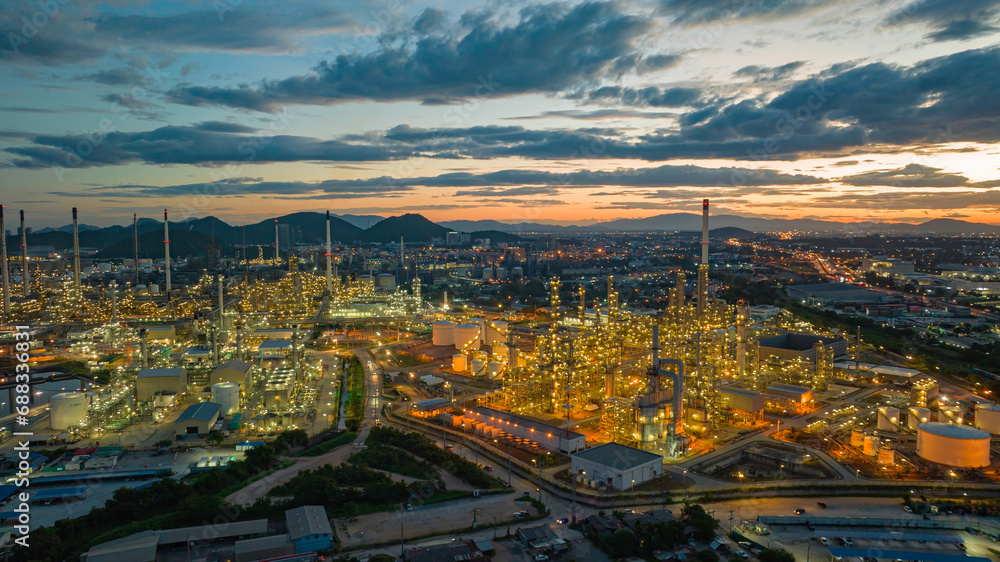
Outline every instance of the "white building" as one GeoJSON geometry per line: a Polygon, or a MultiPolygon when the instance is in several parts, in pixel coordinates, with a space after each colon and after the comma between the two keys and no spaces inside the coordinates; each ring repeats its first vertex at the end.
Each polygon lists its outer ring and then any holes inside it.
{"type": "Polygon", "coordinates": [[[586,482],[598,486],[607,486],[620,490],[626,490],[663,474],[663,457],[650,452],[615,443],[608,443],[575,453],[571,455],[571,466],[572,474],[586,482]]]}

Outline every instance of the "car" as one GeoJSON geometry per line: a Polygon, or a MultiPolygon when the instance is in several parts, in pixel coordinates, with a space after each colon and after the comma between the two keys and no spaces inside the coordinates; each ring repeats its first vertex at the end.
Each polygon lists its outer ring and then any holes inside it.
{"type": "Polygon", "coordinates": [[[628,508],[621,510],[626,514],[632,514],[633,512],[633,510],[629,508],[628,508]]]}
{"type": "Polygon", "coordinates": [[[979,534],[979,532],[975,529],[971,527],[967,527],[966,526],[965,531],[974,536],[979,534]]]}
{"type": "Polygon", "coordinates": [[[492,466],[484,466],[484,470],[488,472],[492,472],[494,470],[492,466]]]}
{"type": "Polygon", "coordinates": [[[544,554],[539,554],[534,557],[534,560],[540,562],[549,560],[548,556],[544,554]]]}
{"type": "Polygon", "coordinates": [[[741,547],[746,549],[750,549],[752,548],[752,544],[748,541],[739,541],[737,544],[741,547]]]}
{"type": "Polygon", "coordinates": [[[957,548],[960,550],[965,551],[966,549],[966,545],[963,543],[955,543],[957,548]]]}
{"type": "Polygon", "coordinates": [[[805,513],[805,510],[801,508],[799,508],[794,510],[794,514],[799,515],[801,515],[805,513]]]}
{"type": "Polygon", "coordinates": [[[413,509],[413,508],[412,504],[408,503],[407,503],[405,507],[407,511],[412,511],[413,509]]]}
{"type": "Polygon", "coordinates": [[[820,508],[825,509],[828,507],[826,503],[822,502],[817,502],[817,504],[820,508]]]}
{"type": "Polygon", "coordinates": [[[1000,534],[993,534],[988,537],[991,542],[1000,542],[1000,534]]]}
{"type": "Polygon", "coordinates": [[[559,524],[564,524],[568,523],[568,519],[566,518],[561,518],[556,521],[559,524]]]}
{"type": "Polygon", "coordinates": [[[448,451],[454,451],[454,447],[455,446],[449,445],[446,447],[448,451]]]}
{"type": "Polygon", "coordinates": [[[828,539],[825,537],[819,537],[819,540],[822,545],[827,546],[829,543],[828,539]]]}
{"type": "Polygon", "coordinates": [[[739,550],[734,552],[737,557],[744,559],[748,559],[749,555],[745,552],[741,550],[739,550]]]}
{"type": "Polygon", "coordinates": [[[848,547],[853,547],[854,545],[853,541],[849,539],[844,539],[844,543],[843,544],[848,547]]]}
{"type": "Polygon", "coordinates": [[[912,513],[913,511],[911,507],[906,505],[903,506],[904,511],[908,513],[912,513]]]}

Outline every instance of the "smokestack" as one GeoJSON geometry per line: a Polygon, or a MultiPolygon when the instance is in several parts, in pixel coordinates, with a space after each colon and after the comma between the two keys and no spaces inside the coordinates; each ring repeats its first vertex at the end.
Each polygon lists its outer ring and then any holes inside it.
{"type": "Polygon", "coordinates": [[[654,325],[652,328],[652,365],[654,369],[659,369],[660,362],[659,359],[659,326],[654,325]]]}
{"type": "Polygon", "coordinates": [[[225,330],[224,321],[224,296],[223,277],[220,273],[218,276],[218,290],[219,326],[221,330],[225,330]]]}
{"type": "Polygon", "coordinates": [[[705,315],[707,304],[708,268],[709,228],[708,224],[709,218],[709,199],[703,199],[703,221],[702,230],[701,261],[699,265],[698,275],[697,298],[697,321],[700,330],[704,327],[705,315]]]}
{"type": "Polygon", "coordinates": [[[111,300],[112,313],[111,320],[113,322],[117,322],[118,317],[117,302],[117,283],[114,279],[110,282],[111,300]]]}
{"type": "Polygon", "coordinates": [[[140,354],[141,368],[144,369],[148,368],[148,362],[147,343],[146,339],[147,335],[147,331],[146,328],[142,328],[139,330],[140,346],[140,354]]]}
{"type": "Polygon", "coordinates": [[[74,272],[74,285],[78,290],[80,287],[80,272],[79,243],[78,220],[78,216],[77,207],[72,207],[73,231],[73,238],[74,258],[73,262],[74,272]]]}
{"type": "MultiPolygon", "coordinates": [[[[405,262],[404,239],[401,234],[400,241],[400,266],[401,270],[400,273],[405,274],[405,262]]],[[[397,273],[400,283],[402,283],[403,279],[403,275],[397,273]]]]}
{"type": "Polygon", "coordinates": [[[702,241],[701,264],[708,265],[709,253],[709,199],[703,199],[702,228],[702,241]]]}
{"type": "Polygon", "coordinates": [[[135,281],[136,287],[139,283],[139,243],[137,223],[137,214],[134,213],[133,218],[134,265],[135,281]]]}
{"type": "Polygon", "coordinates": [[[22,263],[22,271],[23,293],[24,297],[28,297],[30,290],[30,273],[28,267],[28,259],[26,239],[26,232],[25,225],[24,210],[20,210],[22,263]]]}
{"type": "Polygon", "coordinates": [[[274,219],[275,227],[275,260],[276,264],[280,263],[280,255],[279,236],[279,232],[278,219],[274,219]]]}
{"type": "Polygon", "coordinates": [[[331,227],[330,212],[327,210],[326,217],[326,282],[328,294],[332,296],[333,292],[332,277],[332,257],[331,234],[331,227]]]}
{"type": "Polygon", "coordinates": [[[0,236],[2,236],[2,240],[0,240],[0,253],[2,253],[3,269],[3,306],[4,322],[10,322],[10,297],[9,274],[9,266],[7,250],[7,239],[5,226],[4,213],[3,209],[6,206],[0,205],[0,236]]]}
{"type": "Polygon", "coordinates": [[[171,273],[170,252],[169,231],[168,210],[164,208],[164,234],[165,256],[165,288],[168,300],[169,300],[169,294],[171,290],[171,273]]]}

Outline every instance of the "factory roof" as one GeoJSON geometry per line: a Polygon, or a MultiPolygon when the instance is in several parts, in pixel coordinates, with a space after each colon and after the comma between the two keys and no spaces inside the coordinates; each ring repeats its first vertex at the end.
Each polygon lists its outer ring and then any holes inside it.
{"type": "Polygon", "coordinates": [[[159,544],[170,544],[204,540],[206,537],[217,538],[224,538],[262,534],[267,532],[268,522],[267,518],[248,521],[230,522],[218,524],[155,531],[159,537],[159,544]]]}
{"type": "Polygon", "coordinates": [[[268,340],[264,341],[258,346],[258,350],[263,349],[282,349],[291,348],[292,344],[291,340],[287,339],[275,339],[273,340],[268,340]]]}
{"type": "Polygon", "coordinates": [[[120,562],[124,560],[139,562],[154,561],[156,557],[156,553],[159,537],[155,531],[145,531],[130,536],[100,544],[93,547],[86,553],[81,556],[81,561],[90,562],[120,562]]]}
{"type": "Polygon", "coordinates": [[[177,419],[177,423],[191,419],[199,421],[211,421],[216,418],[221,408],[221,404],[210,402],[203,402],[189,406],[177,419]]]}
{"type": "Polygon", "coordinates": [[[218,372],[225,369],[230,369],[245,373],[251,370],[252,366],[250,363],[239,360],[232,360],[228,362],[220,365],[212,372],[218,372]]]}
{"type": "Polygon", "coordinates": [[[285,511],[287,530],[290,537],[293,541],[309,535],[332,535],[332,529],[325,508],[321,506],[303,506],[285,511]]]}
{"type": "Polygon", "coordinates": [[[580,439],[586,437],[582,434],[577,432],[569,431],[567,436],[567,430],[541,422],[519,416],[506,412],[485,407],[475,407],[468,411],[484,421],[491,420],[496,417],[497,425],[508,422],[517,426],[524,426],[541,433],[551,433],[563,439],[580,439]]]}
{"type": "Polygon", "coordinates": [[[843,283],[821,283],[819,284],[811,284],[789,285],[789,288],[814,294],[818,294],[838,292],[848,290],[868,291],[866,288],[843,283]]]}
{"type": "Polygon", "coordinates": [[[761,394],[760,393],[752,390],[733,387],[722,387],[719,391],[730,394],[734,394],[749,397],[755,397],[761,394]]]}
{"type": "Polygon", "coordinates": [[[239,559],[241,554],[251,554],[266,550],[276,549],[290,544],[290,540],[288,534],[282,534],[242,540],[235,542],[235,553],[239,559]]]}
{"type": "MultiPolygon", "coordinates": [[[[989,562],[990,558],[980,557],[969,557],[964,554],[958,555],[935,552],[917,551],[889,550],[879,549],[879,559],[897,559],[918,562],[989,562]]],[[[840,557],[854,557],[861,558],[871,556],[873,550],[862,548],[846,548],[832,547],[828,549],[832,555],[840,557]]]]}
{"type": "Polygon", "coordinates": [[[766,389],[766,391],[780,391],[784,392],[804,394],[813,391],[807,387],[782,383],[771,383],[766,389]]]}
{"type": "Polygon", "coordinates": [[[432,409],[438,406],[451,403],[447,398],[432,398],[413,403],[413,407],[414,407],[420,410],[432,409]]]}
{"type": "Polygon", "coordinates": [[[136,376],[140,378],[167,377],[181,377],[184,373],[184,368],[150,368],[148,369],[140,369],[136,376]]]}
{"type": "Polygon", "coordinates": [[[89,492],[89,488],[85,487],[72,487],[68,488],[61,488],[40,490],[32,494],[31,498],[33,501],[57,499],[78,498],[87,496],[89,492]]]}
{"type": "Polygon", "coordinates": [[[990,435],[987,431],[969,426],[936,422],[925,422],[918,425],[918,430],[924,431],[931,434],[954,439],[989,439],[990,435]]]}
{"type": "Polygon", "coordinates": [[[627,470],[657,460],[662,460],[662,456],[650,452],[611,442],[575,453],[571,456],[620,470],[627,470]]]}
{"type": "Polygon", "coordinates": [[[15,485],[9,484],[7,485],[0,485],[0,502],[4,501],[18,491],[19,487],[15,485]]]}

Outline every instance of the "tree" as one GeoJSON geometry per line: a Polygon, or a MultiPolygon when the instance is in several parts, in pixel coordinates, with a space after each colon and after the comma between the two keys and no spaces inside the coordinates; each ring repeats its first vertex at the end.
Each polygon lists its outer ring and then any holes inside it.
{"type": "Polygon", "coordinates": [[[714,551],[710,550],[699,550],[689,559],[693,562],[718,562],[720,559],[718,555],[714,551]]]}
{"type": "Polygon", "coordinates": [[[699,540],[706,542],[713,538],[716,530],[719,526],[718,521],[706,512],[704,508],[700,505],[687,503],[682,507],[681,518],[682,522],[695,528],[695,537],[699,540]]]}
{"type": "Polygon", "coordinates": [[[634,534],[629,529],[620,529],[612,534],[606,541],[608,547],[616,557],[624,557],[631,556],[635,551],[638,545],[638,541],[634,534]]]}
{"type": "Polygon", "coordinates": [[[158,441],[153,445],[158,448],[171,446],[172,442],[170,439],[163,439],[158,441]]]}
{"type": "Polygon", "coordinates": [[[223,442],[225,438],[221,433],[217,431],[213,431],[207,436],[207,440],[213,445],[218,445],[223,442]]]}
{"type": "Polygon", "coordinates": [[[357,432],[360,428],[361,424],[361,420],[356,418],[351,417],[345,420],[345,426],[347,430],[353,432],[357,432]]]}
{"type": "Polygon", "coordinates": [[[773,549],[769,548],[764,550],[759,554],[758,559],[761,562],[795,562],[794,556],[786,550],[778,548],[773,549]]]}

